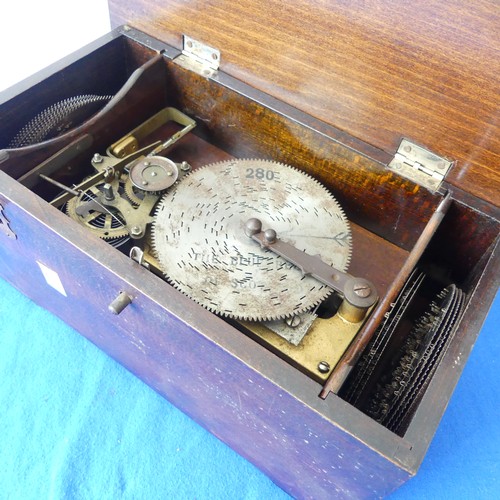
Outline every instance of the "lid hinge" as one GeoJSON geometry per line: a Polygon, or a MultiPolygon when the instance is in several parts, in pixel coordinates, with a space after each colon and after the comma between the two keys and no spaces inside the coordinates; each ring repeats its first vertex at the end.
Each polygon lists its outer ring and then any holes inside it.
{"type": "Polygon", "coordinates": [[[453,162],[441,157],[426,149],[413,143],[407,139],[403,139],[393,159],[387,166],[392,170],[420,185],[425,187],[433,192],[437,191],[453,163],[453,162]]]}
{"type": "Polygon", "coordinates": [[[187,69],[207,78],[212,77],[218,70],[220,62],[220,51],[202,43],[186,35],[183,35],[183,48],[182,53],[178,57],[174,59],[174,62],[187,69]]]}

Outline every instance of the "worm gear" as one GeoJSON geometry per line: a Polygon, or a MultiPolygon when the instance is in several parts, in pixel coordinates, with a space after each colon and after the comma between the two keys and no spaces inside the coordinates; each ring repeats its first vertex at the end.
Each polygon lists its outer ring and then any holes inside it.
{"type": "Polygon", "coordinates": [[[330,289],[311,277],[302,275],[299,269],[279,256],[257,245],[245,235],[245,224],[250,217],[258,217],[263,223],[276,229],[282,238],[308,254],[319,255],[330,265],[340,270],[346,270],[351,255],[351,236],[348,222],[340,206],[324,186],[303,172],[281,163],[262,160],[232,160],[209,165],[194,171],[163,197],[156,209],[152,231],[153,248],[164,274],[175,287],[211,311],[231,318],[254,321],[268,321],[287,317],[309,310],[324,300],[330,293],[330,289]]]}

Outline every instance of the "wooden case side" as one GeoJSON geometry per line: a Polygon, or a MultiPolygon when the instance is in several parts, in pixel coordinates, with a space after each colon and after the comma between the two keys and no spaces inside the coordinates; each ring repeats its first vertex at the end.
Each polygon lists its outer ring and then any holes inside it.
{"type": "Polygon", "coordinates": [[[333,405],[318,398],[319,386],[148,272],[81,228],[69,222],[63,214],[45,204],[35,195],[0,172],[2,191],[0,195],[4,215],[16,237],[8,238],[1,233],[0,274],[29,297],[58,316],[202,425],[264,471],[280,486],[296,497],[329,498],[334,490],[340,497],[365,497],[388,494],[410,477],[411,473],[391,459],[406,442],[369,422],[366,429],[363,423],[364,418],[346,404],[333,405]],[[386,456],[368,446],[351,432],[335,423],[336,415],[346,423],[355,421],[355,426],[383,448],[386,456]],[[132,297],[132,303],[118,316],[111,314],[106,307],[122,291],[132,297]],[[65,294],[47,284],[41,271],[42,267],[57,273],[65,294]]]}
{"type": "Polygon", "coordinates": [[[16,179],[84,133],[92,134],[91,140],[94,150],[103,152],[109,143],[107,137],[112,127],[116,135],[124,134],[151,115],[165,99],[165,68],[157,52],[135,43],[131,44],[119,31],[115,31],[49,67],[0,95],[1,137],[0,161],[1,169],[16,179]],[[100,109],[82,123],[65,123],[71,126],[52,138],[22,147],[11,147],[8,142],[26,125],[30,124],[32,130],[36,129],[35,125],[43,131],[46,126],[44,114],[52,117],[47,122],[54,120],[55,112],[46,112],[68,99],[86,95],[109,96],[108,104],[103,103],[100,109]]]}

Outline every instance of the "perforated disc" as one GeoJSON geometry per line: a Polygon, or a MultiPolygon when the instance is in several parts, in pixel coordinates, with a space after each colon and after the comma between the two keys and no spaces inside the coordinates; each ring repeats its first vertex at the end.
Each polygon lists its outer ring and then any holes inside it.
{"type": "Polygon", "coordinates": [[[319,255],[331,265],[341,270],[346,270],[350,258],[351,242],[349,225],[340,206],[324,186],[304,173],[283,164],[261,160],[234,160],[209,165],[193,172],[163,197],[157,208],[152,230],[153,247],[164,273],[174,286],[208,309],[225,316],[249,320],[270,320],[287,317],[310,309],[326,298],[331,290],[313,278],[302,276],[300,270],[273,253],[264,249],[244,234],[245,222],[252,217],[258,217],[266,228],[271,227],[277,231],[279,237],[311,255],[319,255]]]}
{"type": "Polygon", "coordinates": [[[87,94],[71,97],[55,103],[42,111],[31,119],[15,136],[9,143],[9,148],[18,148],[31,145],[56,137],[70,129],[79,125],[89,118],[103,107],[112,97],[111,95],[105,96],[87,94]]]}

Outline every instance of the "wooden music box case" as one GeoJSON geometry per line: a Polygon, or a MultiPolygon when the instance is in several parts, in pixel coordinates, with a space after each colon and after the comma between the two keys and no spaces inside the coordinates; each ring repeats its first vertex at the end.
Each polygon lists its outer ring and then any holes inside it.
{"type": "Polygon", "coordinates": [[[114,30],[43,75],[6,91],[0,105],[0,276],[62,319],[259,468],[288,493],[299,498],[368,497],[387,495],[417,472],[500,283],[500,181],[498,159],[498,82],[495,64],[494,16],[468,2],[401,4],[396,12],[387,2],[284,3],[283,2],[109,1],[114,30]]]}

